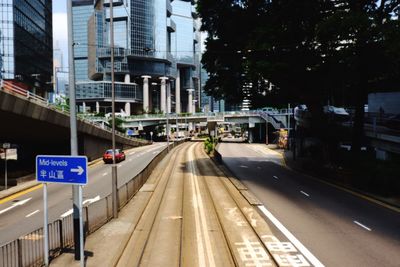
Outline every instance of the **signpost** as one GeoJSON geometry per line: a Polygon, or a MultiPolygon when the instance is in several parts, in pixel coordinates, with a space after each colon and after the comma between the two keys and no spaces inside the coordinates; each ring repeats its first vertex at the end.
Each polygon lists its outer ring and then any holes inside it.
{"type": "Polygon", "coordinates": [[[36,157],[36,180],[44,184],[43,190],[44,206],[44,239],[45,261],[45,266],[49,266],[49,247],[48,224],[48,216],[47,183],[56,183],[77,185],[79,189],[78,194],[79,203],[78,206],[79,210],[80,246],[80,262],[81,266],[84,266],[84,255],[83,232],[82,201],[82,186],[87,184],[88,179],[87,164],[87,156],[60,156],[40,155],[36,157]]]}
{"type": "Polygon", "coordinates": [[[5,165],[5,190],[7,190],[8,186],[7,168],[7,148],[8,150],[11,146],[11,144],[9,143],[3,143],[3,147],[5,156],[4,155],[5,165]]]}

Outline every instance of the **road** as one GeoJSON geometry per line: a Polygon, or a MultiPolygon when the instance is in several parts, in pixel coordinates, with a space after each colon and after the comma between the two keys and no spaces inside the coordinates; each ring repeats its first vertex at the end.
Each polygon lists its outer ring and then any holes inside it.
{"type": "Polygon", "coordinates": [[[275,231],[281,228],[280,223],[300,242],[299,246],[303,245],[326,266],[400,266],[400,213],[393,211],[314,179],[285,168],[281,157],[277,152],[267,149],[265,145],[249,144],[230,144],[222,143],[219,148],[225,164],[264,205],[264,209],[259,209],[260,213],[268,220],[270,225],[276,225],[275,231]]]}
{"type": "Polygon", "coordinates": [[[276,231],[276,235],[272,234],[270,227],[262,216],[257,213],[256,208],[247,201],[240,189],[240,185],[236,184],[223,173],[205,153],[202,143],[186,143],[173,150],[156,169],[149,178],[145,187],[152,188],[152,194],[145,206],[142,213],[137,215],[138,220],[121,255],[116,266],[228,266],[257,266],[261,267],[274,266],[321,266],[316,260],[314,265],[312,256],[302,254],[289,242],[281,242],[278,236],[282,236],[282,232],[276,231]]]}
{"type": "MultiPolygon", "coordinates": [[[[40,185],[22,194],[18,194],[16,198],[13,197],[0,201],[0,245],[6,243],[43,226],[43,191],[40,185]]],[[[153,145],[131,149],[126,151],[126,160],[117,164],[118,182],[118,186],[124,184],[137,174],[159,153],[166,147],[166,143],[155,143],[153,145]]],[[[88,173],[88,184],[84,187],[83,194],[84,203],[88,204],[92,201],[106,196],[111,193],[111,165],[100,162],[90,167],[88,173]]],[[[49,220],[50,222],[64,216],[66,216],[72,212],[72,202],[71,198],[72,192],[71,186],[55,184],[48,185],[48,196],[49,220]]]]}

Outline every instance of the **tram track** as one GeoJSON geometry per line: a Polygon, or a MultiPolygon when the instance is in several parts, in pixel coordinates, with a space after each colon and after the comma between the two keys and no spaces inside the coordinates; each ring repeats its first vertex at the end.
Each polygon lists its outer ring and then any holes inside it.
{"type": "Polygon", "coordinates": [[[154,174],[158,174],[157,178],[158,182],[153,194],[116,266],[260,266],[311,266],[305,261],[301,262],[305,265],[296,265],[296,257],[301,257],[293,246],[285,242],[280,242],[273,234],[264,218],[258,213],[258,209],[251,205],[232,181],[227,176],[208,156],[204,151],[201,143],[186,143],[172,150],[167,162],[157,167],[154,174]]]}

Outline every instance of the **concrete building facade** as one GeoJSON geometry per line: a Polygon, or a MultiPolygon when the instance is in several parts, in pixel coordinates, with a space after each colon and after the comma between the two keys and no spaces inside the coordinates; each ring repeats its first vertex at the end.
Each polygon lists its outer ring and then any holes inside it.
{"type": "MultiPolygon", "coordinates": [[[[142,113],[165,112],[194,112],[194,105],[199,98],[199,55],[200,51],[199,42],[199,27],[195,8],[191,1],[172,0],[113,0],[114,50],[114,70],[117,113],[121,110],[128,115],[142,113]]],[[[77,102],[92,112],[101,112],[108,113],[111,109],[111,66],[110,19],[110,5],[109,0],[88,1],[84,0],[73,0],[74,33],[75,51],[75,64],[77,87],[77,102]]]]}

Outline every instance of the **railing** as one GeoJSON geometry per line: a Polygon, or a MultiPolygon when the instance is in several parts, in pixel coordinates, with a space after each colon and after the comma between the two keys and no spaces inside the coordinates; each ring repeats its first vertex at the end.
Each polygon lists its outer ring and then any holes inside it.
{"type": "MultiPolygon", "coordinates": [[[[0,246],[0,267],[8,267],[43,266],[44,262],[43,233],[43,228],[40,228],[15,240],[0,246]]],[[[73,230],[73,214],[54,221],[48,224],[49,236],[49,254],[50,258],[56,257],[74,245],[73,230]]],[[[111,194],[99,200],[83,207],[84,232],[85,236],[91,234],[112,219],[112,196],[111,194]]],[[[168,153],[168,149],[166,147],[162,152],[155,157],[140,173],[121,186],[117,189],[118,201],[118,206],[120,210],[130,201],[143,185],[157,165],[168,153]]],[[[178,141],[170,145],[169,150],[185,141],[178,141]]]]}
{"type": "MultiPolygon", "coordinates": [[[[32,93],[27,90],[23,89],[12,83],[5,81],[4,80],[2,90],[8,93],[14,94],[27,99],[27,100],[32,101],[39,105],[62,113],[69,116],[69,108],[64,105],[58,105],[51,103],[46,99],[42,97],[32,93]]],[[[103,127],[97,123],[87,119],[81,116],[76,117],[81,121],[86,122],[84,123],[90,124],[94,127],[107,131],[111,133],[112,129],[107,126],[103,127]]],[[[126,138],[139,143],[148,143],[148,142],[128,136],[123,133],[116,131],[116,135],[121,137],[126,138]]]]}

